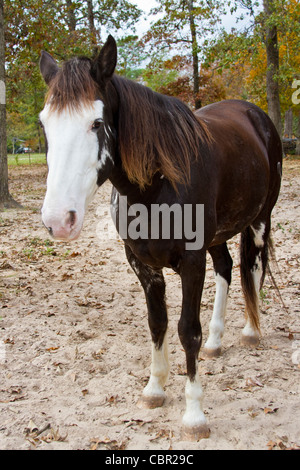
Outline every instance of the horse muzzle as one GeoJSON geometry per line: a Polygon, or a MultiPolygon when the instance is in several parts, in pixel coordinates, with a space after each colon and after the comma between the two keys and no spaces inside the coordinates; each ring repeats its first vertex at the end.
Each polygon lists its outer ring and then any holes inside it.
{"type": "Polygon", "coordinates": [[[42,212],[42,220],[44,225],[48,231],[51,236],[55,239],[69,241],[75,240],[79,237],[82,227],[82,223],[79,216],[78,212],[74,209],[68,210],[62,214],[49,210],[48,210],[43,207],[42,212]]]}

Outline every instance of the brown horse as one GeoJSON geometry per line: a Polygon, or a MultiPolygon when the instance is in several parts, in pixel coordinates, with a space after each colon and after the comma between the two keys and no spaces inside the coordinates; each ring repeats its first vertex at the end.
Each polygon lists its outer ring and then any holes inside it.
{"type": "Polygon", "coordinates": [[[206,266],[206,251],[212,256],[216,277],[216,296],[208,339],[205,345],[206,355],[213,356],[220,355],[228,290],[231,280],[232,260],[225,241],[241,232],[241,280],[246,303],[247,321],[242,335],[244,343],[255,345],[259,339],[258,293],[263,281],[267,265],[271,214],[279,193],[281,178],[282,152],[281,141],[270,118],[255,105],[239,100],[225,101],[208,106],[194,114],[179,100],[158,94],[139,84],[114,75],[117,57],[116,43],[110,35],[96,60],[81,58],[71,59],[59,67],[49,53],[42,53],[40,64],[41,72],[49,88],[45,106],[40,116],[47,142],[48,177],[46,194],[42,211],[43,222],[53,237],[68,240],[77,239],[82,228],[85,210],[96,190],[107,178],[113,183],[112,212],[117,226],[124,238],[126,255],[145,291],[153,347],[150,378],[139,404],[150,408],[162,405],[165,397],[164,387],[169,370],[166,340],[167,316],[163,267],[170,267],[181,276],[183,297],[181,318],[178,326],[179,336],[186,354],[187,373],[186,396],[186,410],[183,417],[183,434],[185,438],[197,439],[209,436],[209,428],[203,412],[202,393],[197,364],[202,337],[199,313],[206,266]]]}

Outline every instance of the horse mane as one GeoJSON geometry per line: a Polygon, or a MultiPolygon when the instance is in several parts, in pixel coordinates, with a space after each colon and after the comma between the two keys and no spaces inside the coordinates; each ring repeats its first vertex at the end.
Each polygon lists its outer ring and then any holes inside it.
{"type": "MultiPolygon", "coordinates": [[[[178,184],[188,184],[190,180],[191,162],[199,157],[201,145],[211,142],[211,136],[204,122],[198,117],[180,100],[157,93],[148,88],[133,81],[114,75],[112,79],[112,83],[119,97],[118,127],[117,131],[119,148],[122,165],[130,181],[138,184],[141,189],[151,184],[154,176],[159,171],[172,185],[176,189],[178,184]]],[[[91,75],[92,61],[85,57],[76,57],[63,63],[50,83],[46,101],[50,106],[50,111],[60,112],[66,108],[79,111],[82,104],[89,107],[97,97],[101,97],[101,90],[91,75]]]]}
{"type": "Polygon", "coordinates": [[[138,184],[142,190],[151,183],[154,175],[158,172],[165,176],[176,190],[178,184],[188,184],[190,180],[191,162],[199,157],[201,145],[211,142],[211,136],[204,122],[199,119],[186,105],[176,98],[170,97],[154,92],[150,89],[133,81],[114,75],[112,82],[119,96],[119,114],[118,135],[120,155],[123,167],[130,181],[138,184]]]}
{"type": "Polygon", "coordinates": [[[64,62],[50,83],[47,95],[46,96],[46,101],[50,106],[50,110],[60,112],[67,108],[71,110],[79,110],[82,105],[90,106],[95,100],[98,93],[99,96],[99,90],[98,86],[91,76],[91,67],[92,63],[90,59],[86,57],[76,57],[64,62]]]}

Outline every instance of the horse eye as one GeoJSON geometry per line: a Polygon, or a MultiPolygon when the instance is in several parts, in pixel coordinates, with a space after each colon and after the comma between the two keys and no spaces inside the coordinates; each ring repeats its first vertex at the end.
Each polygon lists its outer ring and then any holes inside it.
{"type": "Polygon", "coordinates": [[[97,119],[96,119],[93,124],[92,126],[92,130],[98,131],[97,130],[101,127],[102,121],[103,120],[97,119]]]}

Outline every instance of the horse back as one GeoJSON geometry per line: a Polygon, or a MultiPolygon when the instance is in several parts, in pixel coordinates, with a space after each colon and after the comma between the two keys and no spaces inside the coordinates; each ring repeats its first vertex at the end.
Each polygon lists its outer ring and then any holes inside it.
{"type": "Polygon", "coordinates": [[[281,178],[282,150],[281,140],[270,118],[258,107],[250,103],[239,100],[227,100],[201,108],[195,115],[204,122],[212,136],[213,142],[206,155],[205,162],[211,175],[211,184],[214,188],[214,200],[217,222],[217,235],[213,243],[222,242],[245,228],[266,208],[270,213],[277,199],[279,191],[281,178]]]}

